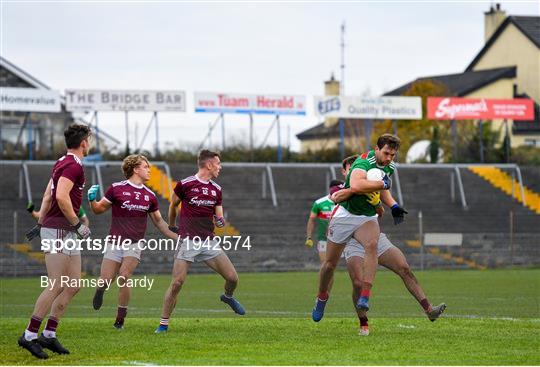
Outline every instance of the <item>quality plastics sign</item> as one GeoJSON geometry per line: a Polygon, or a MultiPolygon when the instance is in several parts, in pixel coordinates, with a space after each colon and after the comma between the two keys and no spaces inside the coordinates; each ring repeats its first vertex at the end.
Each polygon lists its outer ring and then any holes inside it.
{"type": "Polygon", "coordinates": [[[448,120],[493,119],[532,120],[534,120],[534,105],[532,99],[484,99],[440,97],[428,97],[427,111],[429,119],[440,120],[448,120]]]}
{"type": "Polygon", "coordinates": [[[315,113],[321,116],[327,117],[340,118],[379,119],[417,120],[422,118],[421,97],[365,97],[343,96],[317,96],[314,101],[315,113]]]}
{"type": "Polygon", "coordinates": [[[305,96],[284,95],[246,94],[212,93],[214,92],[196,92],[194,96],[195,112],[230,113],[253,114],[295,115],[305,115],[305,96]]]}

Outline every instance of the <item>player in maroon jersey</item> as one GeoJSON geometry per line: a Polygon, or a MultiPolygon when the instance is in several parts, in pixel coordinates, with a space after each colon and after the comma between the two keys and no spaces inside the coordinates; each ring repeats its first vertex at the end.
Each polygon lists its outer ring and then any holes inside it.
{"type": "Polygon", "coordinates": [[[225,280],[225,290],[221,297],[221,301],[229,305],[237,314],[244,315],[245,311],[241,304],[232,296],[238,282],[238,275],[232,263],[214,238],[214,224],[219,227],[223,227],[226,223],[223,217],[222,196],[222,188],[212,180],[218,177],[221,169],[220,154],[207,150],[202,150],[198,157],[198,173],[186,178],[177,183],[169,209],[169,224],[171,229],[176,229],[183,242],[176,254],[172,274],[172,281],[165,295],[160,324],[156,330],[156,333],[167,331],[170,316],[176,304],[177,297],[186,278],[190,264],[194,262],[202,262],[221,275],[225,280]],[[181,202],[180,220],[178,228],[176,228],[177,208],[181,202]]]}
{"type": "Polygon", "coordinates": [[[85,177],[81,160],[89,153],[91,131],[88,126],[80,124],[71,124],[64,131],[67,153],[56,162],[53,168],[52,175],[44,194],[37,225],[27,232],[28,241],[41,236],[41,243],[45,253],[45,262],[47,270],[47,285],[36,301],[30,322],[18,342],[20,346],[26,349],[37,358],[45,359],[49,357],[43,347],[60,354],[69,354],[68,350],[62,346],[56,337],[56,330],[60,319],[74,295],[79,291],[78,286],[72,286],[72,281],[78,284],[81,274],[81,261],[80,250],[74,245],[76,239],[86,239],[91,235],[88,227],[81,223],[77,215],[81,206],[83,189],[85,184],[85,177]],[[50,310],[50,314],[44,331],[38,336],[39,329],[42,321],[50,310]],[[63,277],[68,277],[70,282],[62,284],[63,277]]]}
{"type": "Polygon", "coordinates": [[[98,310],[102,307],[104,293],[108,284],[118,276],[119,293],[117,314],[114,327],[118,329],[123,328],[131,292],[131,288],[125,284],[130,279],[140,260],[147,223],[147,216],[149,216],[156,227],[163,234],[176,242],[178,238],[177,234],[169,230],[168,226],[158,210],[158,201],[156,195],[144,185],[150,178],[150,163],[144,155],[134,154],[123,159],[122,170],[126,180],[114,183],[110,186],[102,199],[96,202],[96,197],[100,185],[93,185],[88,192],[88,198],[92,211],[96,214],[102,214],[112,207],[112,217],[109,235],[112,239],[111,243],[106,244],[107,248],[101,265],[100,286],[97,287],[93,300],[93,308],[98,310]],[[116,246],[128,239],[130,244],[125,247],[116,246]]]}

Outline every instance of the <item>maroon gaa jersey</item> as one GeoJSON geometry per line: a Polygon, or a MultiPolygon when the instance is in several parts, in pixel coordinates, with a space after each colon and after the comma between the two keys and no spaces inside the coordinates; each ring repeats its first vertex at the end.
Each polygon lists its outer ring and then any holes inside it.
{"type": "Polygon", "coordinates": [[[215,206],[222,206],[222,190],[220,186],[212,180],[208,181],[203,181],[195,175],[186,178],[178,182],[174,190],[175,194],[181,199],[181,205],[179,225],[179,234],[182,238],[187,237],[199,237],[203,239],[214,236],[214,226],[213,217],[215,213],[215,206]]]}
{"type": "Polygon", "coordinates": [[[112,204],[112,219],[109,234],[111,235],[121,236],[121,239],[129,239],[134,242],[138,241],[144,238],[147,226],[147,214],[159,210],[156,194],[144,185],[137,186],[128,180],[118,182],[113,183],[106,192],[104,198],[112,204]]]}
{"type": "Polygon", "coordinates": [[[51,201],[51,205],[42,222],[43,227],[67,230],[73,230],[72,226],[61,211],[56,198],[56,191],[60,177],[64,177],[73,182],[73,186],[69,194],[72,206],[75,213],[79,212],[82,201],[82,196],[85,183],[85,176],[81,160],[75,154],[68,153],[56,161],[52,172],[51,201]]]}

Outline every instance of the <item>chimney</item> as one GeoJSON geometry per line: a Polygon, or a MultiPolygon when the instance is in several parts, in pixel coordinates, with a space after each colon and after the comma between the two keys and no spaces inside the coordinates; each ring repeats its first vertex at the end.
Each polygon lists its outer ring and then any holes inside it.
{"type": "Polygon", "coordinates": [[[325,88],[325,94],[326,96],[333,95],[339,95],[340,93],[340,82],[335,79],[334,74],[335,73],[332,73],[330,79],[330,80],[324,82],[325,88]]]}
{"type": "Polygon", "coordinates": [[[495,8],[491,5],[489,11],[484,13],[485,15],[485,25],[484,30],[485,38],[486,43],[489,39],[495,32],[501,24],[502,24],[506,17],[506,12],[500,9],[500,3],[496,3],[495,8]]]}

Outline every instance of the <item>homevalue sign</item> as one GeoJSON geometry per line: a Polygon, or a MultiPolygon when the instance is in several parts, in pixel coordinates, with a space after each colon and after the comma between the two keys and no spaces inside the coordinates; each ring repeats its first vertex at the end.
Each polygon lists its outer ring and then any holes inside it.
{"type": "Polygon", "coordinates": [[[195,112],[231,113],[258,114],[293,115],[305,115],[305,97],[294,95],[275,95],[253,94],[234,94],[206,92],[196,92],[194,96],[195,112]]]}
{"type": "Polygon", "coordinates": [[[135,111],[168,112],[185,112],[185,91],[156,90],[152,91],[144,90],[66,90],[66,107],[68,111],[135,111]]]}
{"type": "Polygon", "coordinates": [[[498,119],[525,120],[534,120],[534,105],[532,99],[478,99],[468,98],[438,97],[428,97],[427,106],[428,119],[443,120],[498,119]]]}
{"type": "Polygon", "coordinates": [[[315,110],[316,114],[326,117],[343,118],[387,119],[393,119],[412,120],[421,119],[422,115],[421,97],[372,97],[334,96],[316,96],[314,100],[315,110]]]}
{"type": "Polygon", "coordinates": [[[0,110],[5,111],[40,112],[60,112],[61,110],[60,95],[58,91],[44,89],[26,88],[6,88],[2,87],[0,90],[0,110]]]}

